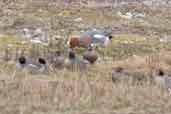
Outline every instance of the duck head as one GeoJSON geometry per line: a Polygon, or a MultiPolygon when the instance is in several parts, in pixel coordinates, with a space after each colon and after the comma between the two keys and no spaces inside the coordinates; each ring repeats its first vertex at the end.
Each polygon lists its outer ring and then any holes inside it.
{"type": "Polygon", "coordinates": [[[39,64],[44,65],[46,65],[46,62],[44,58],[39,58],[38,60],[39,64]]]}
{"type": "Polygon", "coordinates": [[[75,53],[74,51],[69,51],[69,56],[68,54],[69,59],[75,59],[76,58],[75,53]]]}
{"type": "Polygon", "coordinates": [[[113,36],[111,35],[108,36],[109,40],[112,40],[113,36]]]}
{"type": "Polygon", "coordinates": [[[69,38],[69,39],[67,43],[67,45],[70,47],[68,48],[73,48],[79,46],[79,41],[80,43],[79,38],[80,37],[73,37],[69,38]]]}
{"type": "Polygon", "coordinates": [[[163,70],[162,69],[158,69],[157,71],[157,75],[163,77],[165,74],[163,70]]]}
{"type": "Polygon", "coordinates": [[[18,60],[21,65],[27,64],[26,63],[26,58],[23,56],[21,56],[21,58],[20,56],[18,60]]]}
{"type": "Polygon", "coordinates": [[[122,73],[124,70],[124,68],[119,66],[115,68],[113,68],[113,71],[116,73],[122,73]]]}
{"type": "Polygon", "coordinates": [[[55,52],[56,57],[57,56],[61,56],[61,50],[60,52],[59,50],[55,52]]]}

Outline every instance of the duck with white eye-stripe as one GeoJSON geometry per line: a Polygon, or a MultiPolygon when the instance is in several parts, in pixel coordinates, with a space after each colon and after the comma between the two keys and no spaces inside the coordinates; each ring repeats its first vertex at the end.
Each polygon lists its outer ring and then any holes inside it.
{"type": "Polygon", "coordinates": [[[83,47],[88,48],[90,46],[94,46],[98,45],[107,46],[110,42],[112,39],[112,35],[110,33],[106,33],[102,31],[95,29],[91,29],[93,30],[88,30],[84,32],[81,36],[78,36],[70,37],[67,43],[67,44],[70,48],[79,47],[83,47]]]}

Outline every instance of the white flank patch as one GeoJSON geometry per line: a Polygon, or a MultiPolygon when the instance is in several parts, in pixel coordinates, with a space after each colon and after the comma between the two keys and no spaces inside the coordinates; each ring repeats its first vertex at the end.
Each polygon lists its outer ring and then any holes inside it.
{"type": "Polygon", "coordinates": [[[39,40],[30,40],[31,42],[36,44],[40,44],[43,43],[39,40]]]}
{"type": "Polygon", "coordinates": [[[93,36],[98,39],[104,38],[105,36],[104,35],[96,34],[93,36]]]}
{"type": "Polygon", "coordinates": [[[110,41],[108,37],[106,37],[104,44],[106,47],[108,45],[110,41]]]}

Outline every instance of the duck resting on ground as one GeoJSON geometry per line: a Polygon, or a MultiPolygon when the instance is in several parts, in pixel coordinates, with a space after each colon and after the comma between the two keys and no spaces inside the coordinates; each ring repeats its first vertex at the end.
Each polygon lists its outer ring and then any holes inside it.
{"type": "Polygon", "coordinates": [[[21,56],[21,58],[20,56],[16,65],[17,70],[22,70],[26,68],[27,62],[25,57],[23,56],[21,56]]]}

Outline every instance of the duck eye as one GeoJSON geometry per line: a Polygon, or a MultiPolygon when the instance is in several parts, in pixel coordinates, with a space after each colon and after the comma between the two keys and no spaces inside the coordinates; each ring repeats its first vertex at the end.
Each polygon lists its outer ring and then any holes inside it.
{"type": "Polygon", "coordinates": [[[114,37],[110,35],[109,38],[110,39],[112,39],[114,37]]]}
{"type": "Polygon", "coordinates": [[[164,74],[165,73],[161,70],[159,70],[158,74],[159,76],[163,76],[164,74]]]}
{"type": "Polygon", "coordinates": [[[44,59],[40,58],[39,59],[39,63],[42,64],[46,64],[46,61],[44,59]]]}
{"type": "Polygon", "coordinates": [[[20,62],[18,63],[25,64],[26,62],[26,61],[25,57],[20,57],[18,61],[20,62]]]}
{"type": "Polygon", "coordinates": [[[75,56],[74,52],[70,52],[69,54],[69,58],[75,58],[75,56]]]}

